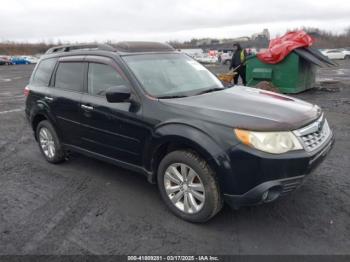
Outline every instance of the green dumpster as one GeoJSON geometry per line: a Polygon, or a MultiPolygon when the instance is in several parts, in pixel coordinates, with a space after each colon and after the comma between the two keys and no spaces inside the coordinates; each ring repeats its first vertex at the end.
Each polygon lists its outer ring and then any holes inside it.
{"type": "Polygon", "coordinates": [[[255,56],[249,58],[246,63],[246,77],[248,86],[254,86],[263,81],[269,81],[283,93],[298,93],[310,88],[312,88],[315,82],[316,70],[316,66],[292,51],[284,60],[277,64],[268,64],[262,62],[255,56]]]}

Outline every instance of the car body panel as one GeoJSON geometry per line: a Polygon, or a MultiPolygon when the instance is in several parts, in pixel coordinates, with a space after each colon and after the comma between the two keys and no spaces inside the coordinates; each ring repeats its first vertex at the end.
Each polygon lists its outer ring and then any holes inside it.
{"type": "MultiPolygon", "coordinates": [[[[81,100],[83,93],[81,92],[76,92],[55,87],[55,81],[57,70],[59,63],[66,62],[84,62],[85,56],[76,56],[72,57],[63,57],[58,60],[55,68],[53,74],[52,78],[51,83],[48,89],[48,93],[45,99],[46,99],[60,129],[63,134],[62,141],[64,143],[80,146],[81,144],[81,140],[80,135],[82,131],[81,126],[81,100]]],[[[81,75],[82,87],[84,84],[84,74],[81,75]]]]}
{"type": "Polygon", "coordinates": [[[320,109],[316,106],[294,98],[270,92],[248,87],[235,86],[235,87],[219,91],[201,95],[177,99],[162,100],[163,103],[174,110],[180,110],[184,113],[187,112],[194,118],[200,118],[204,120],[234,128],[238,128],[259,131],[290,131],[301,127],[318,118],[321,113],[320,109]]]}
{"type": "Polygon", "coordinates": [[[85,94],[82,98],[82,105],[93,107],[93,110],[86,110],[82,109],[81,122],[85,130],[81,133],[82,147],[91,151],[95,151],[100,154],[104,154],[109,157],[115,158],[123,161],[141,166],[142,154],[146,133],[147,135],[147,127],[143,126],[141,112],[137,106],[130,102],[120,103],[106,103],[106,99],[103,97],[96,97],[85,94]]]}

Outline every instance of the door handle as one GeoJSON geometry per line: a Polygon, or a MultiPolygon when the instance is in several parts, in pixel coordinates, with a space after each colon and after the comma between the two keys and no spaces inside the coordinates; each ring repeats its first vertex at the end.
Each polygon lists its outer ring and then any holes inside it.
{"type": "Polygon", "coordinates": [[[45,95],[44,99],[49,101],[53,101],[54,99],[54,98],[46,96],[45,95]]]}
{"type": "Polygon", "coordinates": [[[82,109],[86,110],[90,110],[90,111],[94,109],[93,106],[90,106],[82,104],[81,107],[82,109]]]}

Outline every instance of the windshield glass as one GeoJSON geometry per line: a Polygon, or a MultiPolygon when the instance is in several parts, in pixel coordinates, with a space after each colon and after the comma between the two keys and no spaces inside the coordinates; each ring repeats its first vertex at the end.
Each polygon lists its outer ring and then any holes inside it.
{"type": "Polygon", "coordinates": [[[174,53],[176,54],[151,54],[124,56],[123,58],[141,83],[145,89],[147,93],[155,97],[188,96],[198,94],[204,91],[213,89],[224,88],[221,82],[208,70],[203,66],[191,58],[186,55],[174,53]]]}

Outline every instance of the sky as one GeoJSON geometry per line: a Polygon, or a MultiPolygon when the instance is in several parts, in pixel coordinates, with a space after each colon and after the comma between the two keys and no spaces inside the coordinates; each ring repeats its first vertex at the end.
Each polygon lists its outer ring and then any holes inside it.
{"type": "Polygon", "coordinates": [[[265,1],[257,0],[137,0],[0,0],[1,11],[0,22],[0,41],[55,42],[59,40],[63,42],[122,41],[130,40],[161,41],[177,40],[182,41],[194,38],[230,38],[242,36],[249,36],[268,27],[272,36],[281,35],[288,29],[307,27],[316,27],[337,33],[342,33],[345,29],[350,27],[350,0],[334,0],[330,1],[318,0],[314,1],[308,0],[269,0],[265,1]]]}

